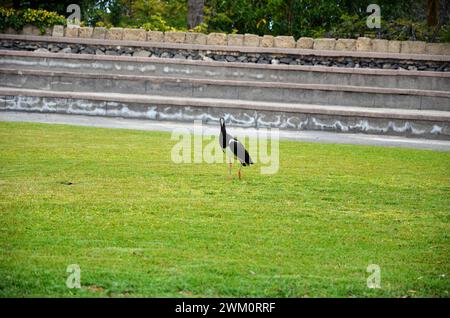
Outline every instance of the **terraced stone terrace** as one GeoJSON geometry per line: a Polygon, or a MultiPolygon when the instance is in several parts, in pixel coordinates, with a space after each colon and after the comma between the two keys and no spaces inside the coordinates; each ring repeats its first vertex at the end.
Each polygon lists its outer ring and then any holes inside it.
{"type": "Polygon", "coordinates": [[[60,113],[186,121],[201,120],[205,123],[216,124],[219,117],[224,116],[230,125],[249,127],[272,127],[295,130],[319,130],[408,136],[450,140],[450,56],[415,54],[395,54],[364,52],[347,52],[269,48],[231,47],[90,39],[0,35],[0,109],[7,110],[60,113]]]}

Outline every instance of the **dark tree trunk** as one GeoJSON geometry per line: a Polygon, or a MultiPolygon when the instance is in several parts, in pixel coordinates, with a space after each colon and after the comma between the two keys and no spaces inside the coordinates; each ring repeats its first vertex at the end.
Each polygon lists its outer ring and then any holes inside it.
{"type": "Polygon", "coordinates": [[[204,4],[205,0],[188,0],[188,28],[191,29],[203,22],[203,14],[204,4]]]}
{"type": "Polygon", "coordinates": [[[428,0],[427,3],[427,22],[429,26],[436,26],[439,22],[440,1],[438,0],[428,0]]]}
{"type": "Polygon", "coordinates": [[[431,42],[435,42],[437,36],[443,25],[447,22],[448,16],[447,17],[448,11],[448,4],[449,0],[440,0],[438,4],[437,3],[438,11],[437,16],[438,22],[436,25],[435,30],[431,38],[431,42]]]}
{"type": "Polygon", "coordinates": [[[440,6],[439,23],[440,25],[444,25],[447,22],[448,18],[448,10],[449,0],[440,0],[440,6]]]}

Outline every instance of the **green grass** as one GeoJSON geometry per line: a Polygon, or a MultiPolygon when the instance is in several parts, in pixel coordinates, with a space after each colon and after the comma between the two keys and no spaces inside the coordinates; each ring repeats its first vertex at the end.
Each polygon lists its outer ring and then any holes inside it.
{"type": "Polygon", "coordinates": [[[326,296],[349,297],[449,297],[449,279],[450,153],[391,148],[290,142],[280,143],[280,171],[274,175],[261,175],[257,165],[244,170],[244,181],[227,181],[226,164],[174,164],[170,159],[170,150],[174,142],[167,133],[19,123],[0,123],[0,296],[125,297],[129,296],[218,297],[240,296],[247,297],[321,297],[326,296]],[[82,289],[68,289],[65,284],[68,264],[80,264],[82,289]],[[373,263],[381,267],[381,289],[368,289],[366,267],[373,263]]]}

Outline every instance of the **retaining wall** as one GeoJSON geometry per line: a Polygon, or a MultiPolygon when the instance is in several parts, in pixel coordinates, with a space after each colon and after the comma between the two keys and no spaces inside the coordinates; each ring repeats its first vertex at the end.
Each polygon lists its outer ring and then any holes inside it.
{"type": "Polygon", "coordinates": [[[0,35],[0,39],[22,44],[18,48],[30,49],[34,51],[0,50],[0,110],[44,112],[168,120],[190,121],[197,120],[217,124],[220,117],[224,117],[229,125],[302,130],[306,129],[408,136],[450,140],[450,73],[446,71],[450,56],[438,55],[316,50],[289,48],[199,45],[180,43],[112,40],[88,38],[47,37],[22,35],[0,35]],[[244,63],[224,61],[177,59],[168,54],[167,49],[187,52],[191,58],[200,54],[219,54],[222,49],[228,56],[236,52],[245,52],[252,56],[264,56],[260,51],[281,55],[293,54],[339,60],[344,56],[359,59],[371,59],[368,68],[244,63]],[[82,52],[79,47],[87,48],[92,45],[123,49],[127,44],[135,53],[144,48],[153,52],[151,57],[102,55],[77,53],[64,53],[67,43],[82,52]],[[378,64],[380,60],[384,63],[392,60],[401,63],[414,63],[442,71],[378,69],[369,68],[378,64]],[[58,47],[58,53],[51,53],[48,49],[41,52],[41,47],[50,44],[58,47]],[[167,54],[157,55],[156,46],[167,54]],[[431,60],[438,65],[432,66],[426,64],[431,60]]]}
{"type": "MultiPolygon", "coordinates": [[[[149,42],[182,43],[186,44],[239,47],[282,48],[298,49],[348,51],[409,54],[450,55],[450,43],[428,43],[420,41],[393,41],[363,37],[356,39],[329,39],[319,38],[315,39],[303,37],[296,40],[291,36],[260,36],[252,34],[232,34],[214,33],[206,34],[187,32],[175,32],[147,31],[143,29],[120,28],[88,27],[70,26],[66,27],[58,25],[46,30],[45,35],[57,37],[84,38],[149,42]]],[[[3,32],[9,34],[39,35],[41,31],[36,27],[28,25],[20,33],[10,28],[3,32]]]]}

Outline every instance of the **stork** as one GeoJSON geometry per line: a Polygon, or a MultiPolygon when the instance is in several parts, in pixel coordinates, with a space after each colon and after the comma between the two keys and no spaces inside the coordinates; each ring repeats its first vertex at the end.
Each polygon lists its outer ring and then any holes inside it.
{"type": "Polygon", "coordinates": [[[222,116],[219,121],[220,123],[220,129],[219,142],[223,152],[226,152],[227,156],[230,160],[229,165],[229,176],[231,176],[231,171],[232,167],[231,158],[236,158],[240,161],[240,166],[238,172],[238,176],[241,180],[241,170],[242,166],[247,166],[253,164],[253,162],[243,144],[235,138],[230,135],[226,132],[225,121],[222,116]]]}

